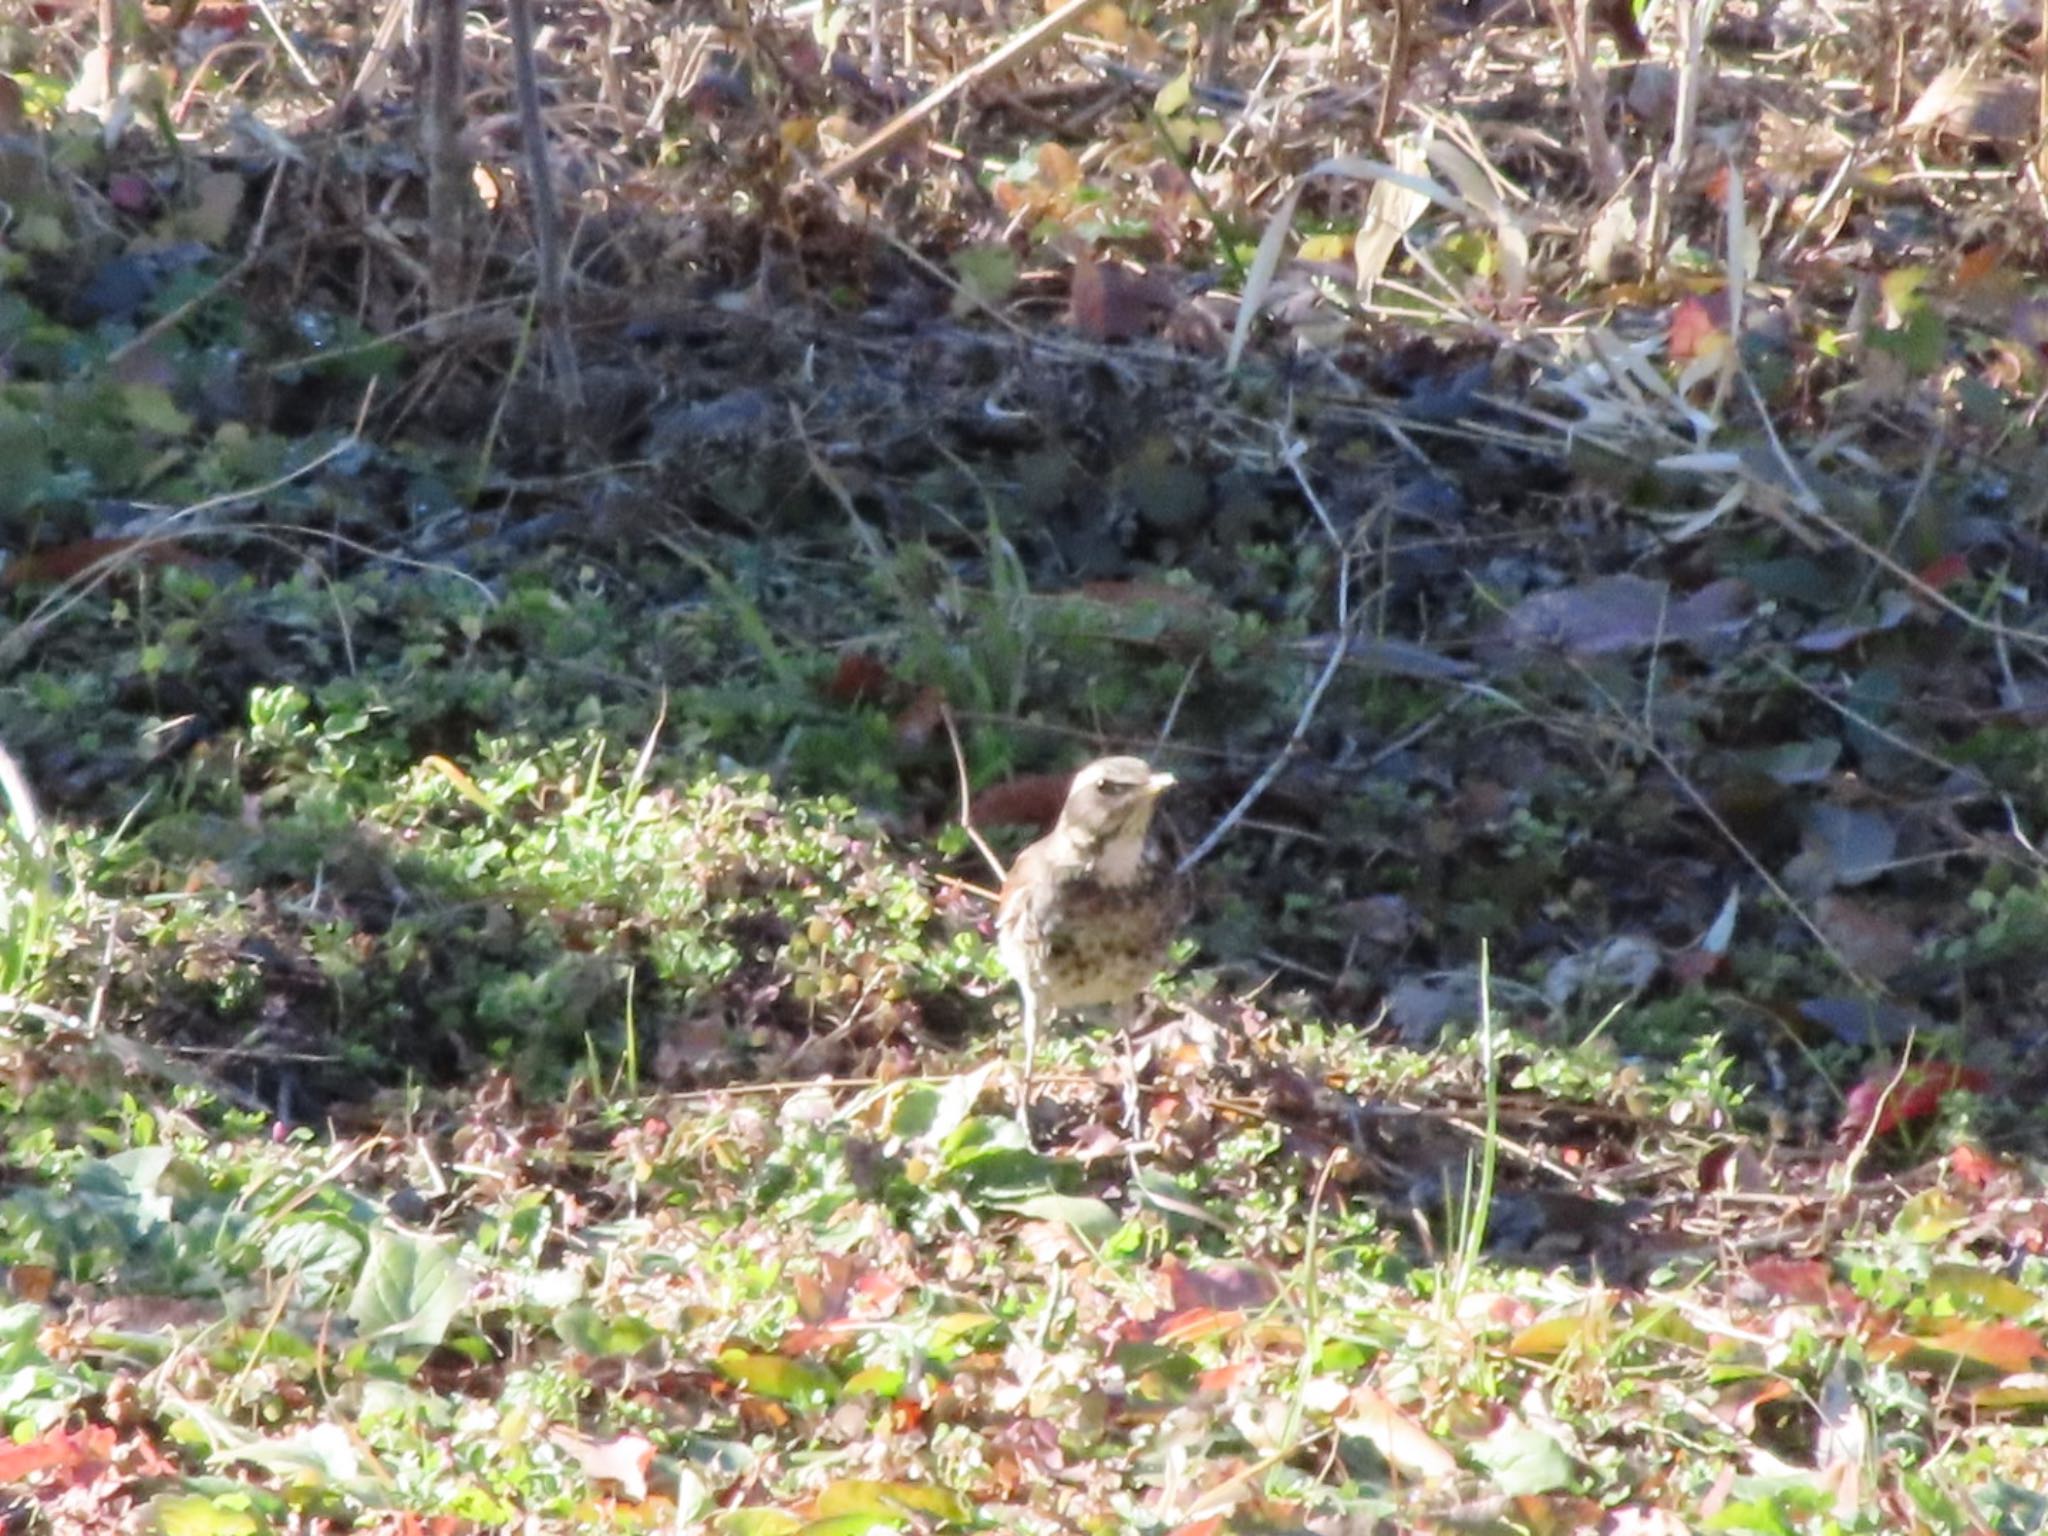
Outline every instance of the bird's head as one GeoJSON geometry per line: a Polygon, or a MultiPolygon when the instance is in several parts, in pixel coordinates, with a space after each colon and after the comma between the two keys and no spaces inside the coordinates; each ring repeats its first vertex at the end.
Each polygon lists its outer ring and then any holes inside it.
{"type": "Polygon", "coordinates": [[[1060,830],[1076,841],[1098,847],[1128,840],[1142,840],[1149,826],[1159,794],[1176,783],[1172,774],[1155,771],[1145,761],[1129,755],[1094,760],[1076,773],[1060,816],[1060,830]]]}

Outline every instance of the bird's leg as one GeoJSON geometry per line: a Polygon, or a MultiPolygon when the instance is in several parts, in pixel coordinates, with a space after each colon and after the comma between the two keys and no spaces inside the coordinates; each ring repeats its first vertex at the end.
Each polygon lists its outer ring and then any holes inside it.
{"type": "Polygon", "coordinates": [[[1022,1000],[1022,1025],[1024,1041],[1023,1065],[1016,1108],[1016,1119],[1029,1138],[1030,1130],[1029,1116],[1031,1099],[1031,1084],[1036,1051],[1038,1027],[1038,1006],[1033,987],[1024,984],[1020,989],[1022,1000]]]}
{"type": "Polygon", "coordinates": [[[1136,1000],[1118,1007],[1116,1021],[1121,1053],[1123,1126],[1127,1143],[1133,1146],[1141,1139],[1142,1131],[1137,1059],[1133,1031],[1142,1009],[1142,1000],[1136,1000]]]}

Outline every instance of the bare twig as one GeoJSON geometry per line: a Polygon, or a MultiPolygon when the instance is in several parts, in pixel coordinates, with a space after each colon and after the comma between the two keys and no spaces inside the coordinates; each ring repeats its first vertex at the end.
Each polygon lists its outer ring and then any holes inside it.
{"type": "Polygon", "coordinates": [[[560,389],[572,414],[582,403],[580,376],[565,313],[563,286],[563,249],[560,208],[554,189],[547,128],[540,104],[532,0],[506,0],[515,72],[515,84],[522,141],[528,166],[529,198],[539,269],[537,291],[540,325],[555,387],[560,389]]]}
{"type": "Polygon", "coordinates": [[[428,173],[428,277],[429,336],[440,340],[440,319],[457,311],[467,282],[466,237],[474,196],[469,159],[463,140],[463,51],[466,8],[462,0],[430,0],[427,100],[422,129],[428,173]]]}
{"type": "Polygon", "coordinates": [[[971,812],[971,786],[961,741],[950,707],[941,705],[940,716],[947,734],[955,762],[960,803],[960,824],[994,873],[999,885],[1008,877],[1005,866],[974,825],[971,812]]]}
{"type": "Polygon", "coordinates": [[[1334,545],[1339,563],[1337,605],[1339,631],[1320,672],[1315,677],[1286,741],[1228,812],[1180,862],[1177,870],[1184,874],[1201,862],[1243,818],[1281,774],[1304,741],[1321,700],[1345,660],[1351,632],[1350,588],[1352,571],[1350,551],[1301,467],[1301,443],[1290,443],[1282,454],[1321,526],[1334,545]]]}
{"type": "Polygon", "coordinates": [[[821,178],[828,183],[842,180],[879,159],[949,101],[987,77],[1028,55],[1098,5],[1101,0],[1066,0],[1063,5],[984,58],[955,75],[890,119],[860,144],[820,171],[821,178]]]}

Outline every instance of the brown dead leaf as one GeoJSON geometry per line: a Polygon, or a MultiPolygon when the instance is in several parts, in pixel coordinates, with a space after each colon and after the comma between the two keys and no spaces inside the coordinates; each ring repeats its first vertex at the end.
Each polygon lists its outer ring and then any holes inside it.
{"type": "Polygon", "coordinates": [[[30,551],[8,562],[0,572],[0,590],[11,590],[28,584],[63,583],[86,573],[103,564],[118,561],[139,566],[199,568],[200,558],[173,541],[128,538],[87,538],[30,551]]]}
{"type": "Polygon", "coordinates": [[[1072,780],[1072,773],[1023,775],[993,785],[974,796],[970,806],[970,818],[977,827],[1002,826],[1027,826],[1049,831],[1057,820],[1072,780]]]}
{"type": "Polygon", "coordinates": [[[921,751],[944,722],[946,703],[943,691],[934,685],[926,685],[918,690],[909,703],[896,716],[891,726],[897,745],[907,752],[921,751]]]}
{"type": "Polygon", "coordinates": [[[1758,162],[1772,190],[1789,193],[1806,184],[1811,178],[1834,169],[1848,153],[1852,142],[1834,126],[1823,120],[1795,117],[1767,105],[1762,108],[1758,122],[1758,162]]]}
{"type": "Polygon", "coordinates": [[[1885,981],[1898,974],[1915,959],[1919,947],[1916,934],[1902,922],[1871,905],[1850,896],[1832,892],[1814,900],[1813,915],[1817,926],[1844,959],[1859,973],[1875,981],[1885,981]]]}
{"type": "Polygon", "coordinates": [[[872,702],[881,696],[893,680],[889,667],[871,652],[850,651],[841,655],[831,679],[823,686],[826,697],[837,703],[853,705],[872,702]]]}
{"type": "Polygon", "coordinates": [[[1122,341],[1151,333],[1176,304],[1171,282],[1164,275],[1084,255],[1076,262],[1069,288],[1069,321],[1082,334],[1096,341],[1122,341]]]}

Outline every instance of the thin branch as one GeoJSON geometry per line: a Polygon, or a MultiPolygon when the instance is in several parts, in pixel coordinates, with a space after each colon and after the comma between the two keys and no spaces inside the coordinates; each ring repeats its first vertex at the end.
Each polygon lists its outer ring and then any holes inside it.
{"type": "Polygon", "coordinates": [[[1282,455],[1325,533],[1335,546],[1339,563],[1337,606],[1340,629],[1322,668],[1312,684],[1285,743],[1227,813],[1180,862],[1176,870],[1184,874],[1196,866],[1230,833],[1277,779],[1304,742],[1321,701],[1348,653],[1351,630],[1350,590],[1352,575],[1351,553],[1301,467],[1301,446],[1298,442],[1287,445],[1282,455]]]}

